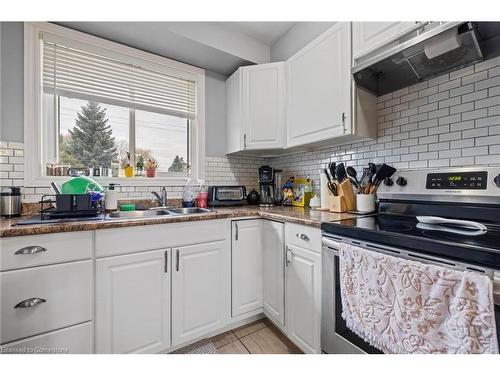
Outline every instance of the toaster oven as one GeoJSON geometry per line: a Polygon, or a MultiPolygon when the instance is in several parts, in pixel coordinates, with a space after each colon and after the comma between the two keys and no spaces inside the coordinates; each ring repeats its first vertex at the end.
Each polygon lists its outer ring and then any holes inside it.
{"type": "Polygon", "coordinates": [[[229,206],[242,205],[247,204],[246,197],[246,190],[245,186],[210,186],[208,192],[208,202],[209,206],[229,206]]]}

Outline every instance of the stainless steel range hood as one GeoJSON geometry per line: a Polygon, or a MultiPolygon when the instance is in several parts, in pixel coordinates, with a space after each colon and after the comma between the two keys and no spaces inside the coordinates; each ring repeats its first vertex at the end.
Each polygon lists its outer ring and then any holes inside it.
{"type": "Polygon", "coordinates": [[[358,85],[378,95],[382,95],[411,85],[427,79],[436,76],[471,65],[489,58],[500,55],[500,22],[448,22],[444,23],[424,22],[420,29],[411,30],[412,34],[401,36],[399,40],[392,41],[388,47],[381,47],[364,57],[357,60],[353,69],[353,76],[358,85]]]}

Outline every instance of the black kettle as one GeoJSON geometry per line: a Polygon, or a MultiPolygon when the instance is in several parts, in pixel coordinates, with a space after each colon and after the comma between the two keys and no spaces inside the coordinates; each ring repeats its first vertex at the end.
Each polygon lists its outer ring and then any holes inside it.
{"type": "Polygon", "coordinates": [[[260,196],[258,192],[254,189],[247,194],[247,201],[249,205],[255,205],[259,204],[260,198],[260,196]]]}

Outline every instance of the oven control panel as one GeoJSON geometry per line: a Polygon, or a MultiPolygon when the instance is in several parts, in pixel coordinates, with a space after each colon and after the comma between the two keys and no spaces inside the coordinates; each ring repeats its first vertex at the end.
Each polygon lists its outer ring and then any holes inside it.
{"type": "Polygon", "coordinates": [[[488,173],[485,171],[476,171],[472,172],[442,173],[428,173],[426,181],[426,189],[442,189],[451,190],[455,189],[464,190],[483,190],[487,189],[488,177],[488,173]]]}

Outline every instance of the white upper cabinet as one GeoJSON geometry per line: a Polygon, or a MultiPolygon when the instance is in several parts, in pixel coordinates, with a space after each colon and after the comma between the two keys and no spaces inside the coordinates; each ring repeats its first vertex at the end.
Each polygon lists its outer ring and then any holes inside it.
{"type": "Polygon", "coordinates": [[[259,150],[284,148],[285,142],[285,121],[284,98],[285,94],[284,83],[284,62],[263,64],[239,68],[226,82],[227,100],[227,123],[228,129],[227,152],[231,153],[246,150],[259,150]]]}
{"type": "Polygon", "coordinates": [[[353,58],[358,58],[371,51],[383,45],[398,35],[403,33],[415,26],[416,22],[353,22],[353,37],[352,35],[353,43],[353,58]]]}
{"type": "Polygon", "coordinates": [[[262,222],[259,218],[254,220],[240,220],[232,222],[232,317],[262,308],[263,298],[262,252],[261,229],[262,222]]]}
{"type": "Polygon", "coordinates": [[[339,22],[323,34],[314,40],[287,61],[286,77],[287,97],[287,148],[326,140],[342,136],[351,133],[351,73],[350,23],[346,22],[339,22]]]}

